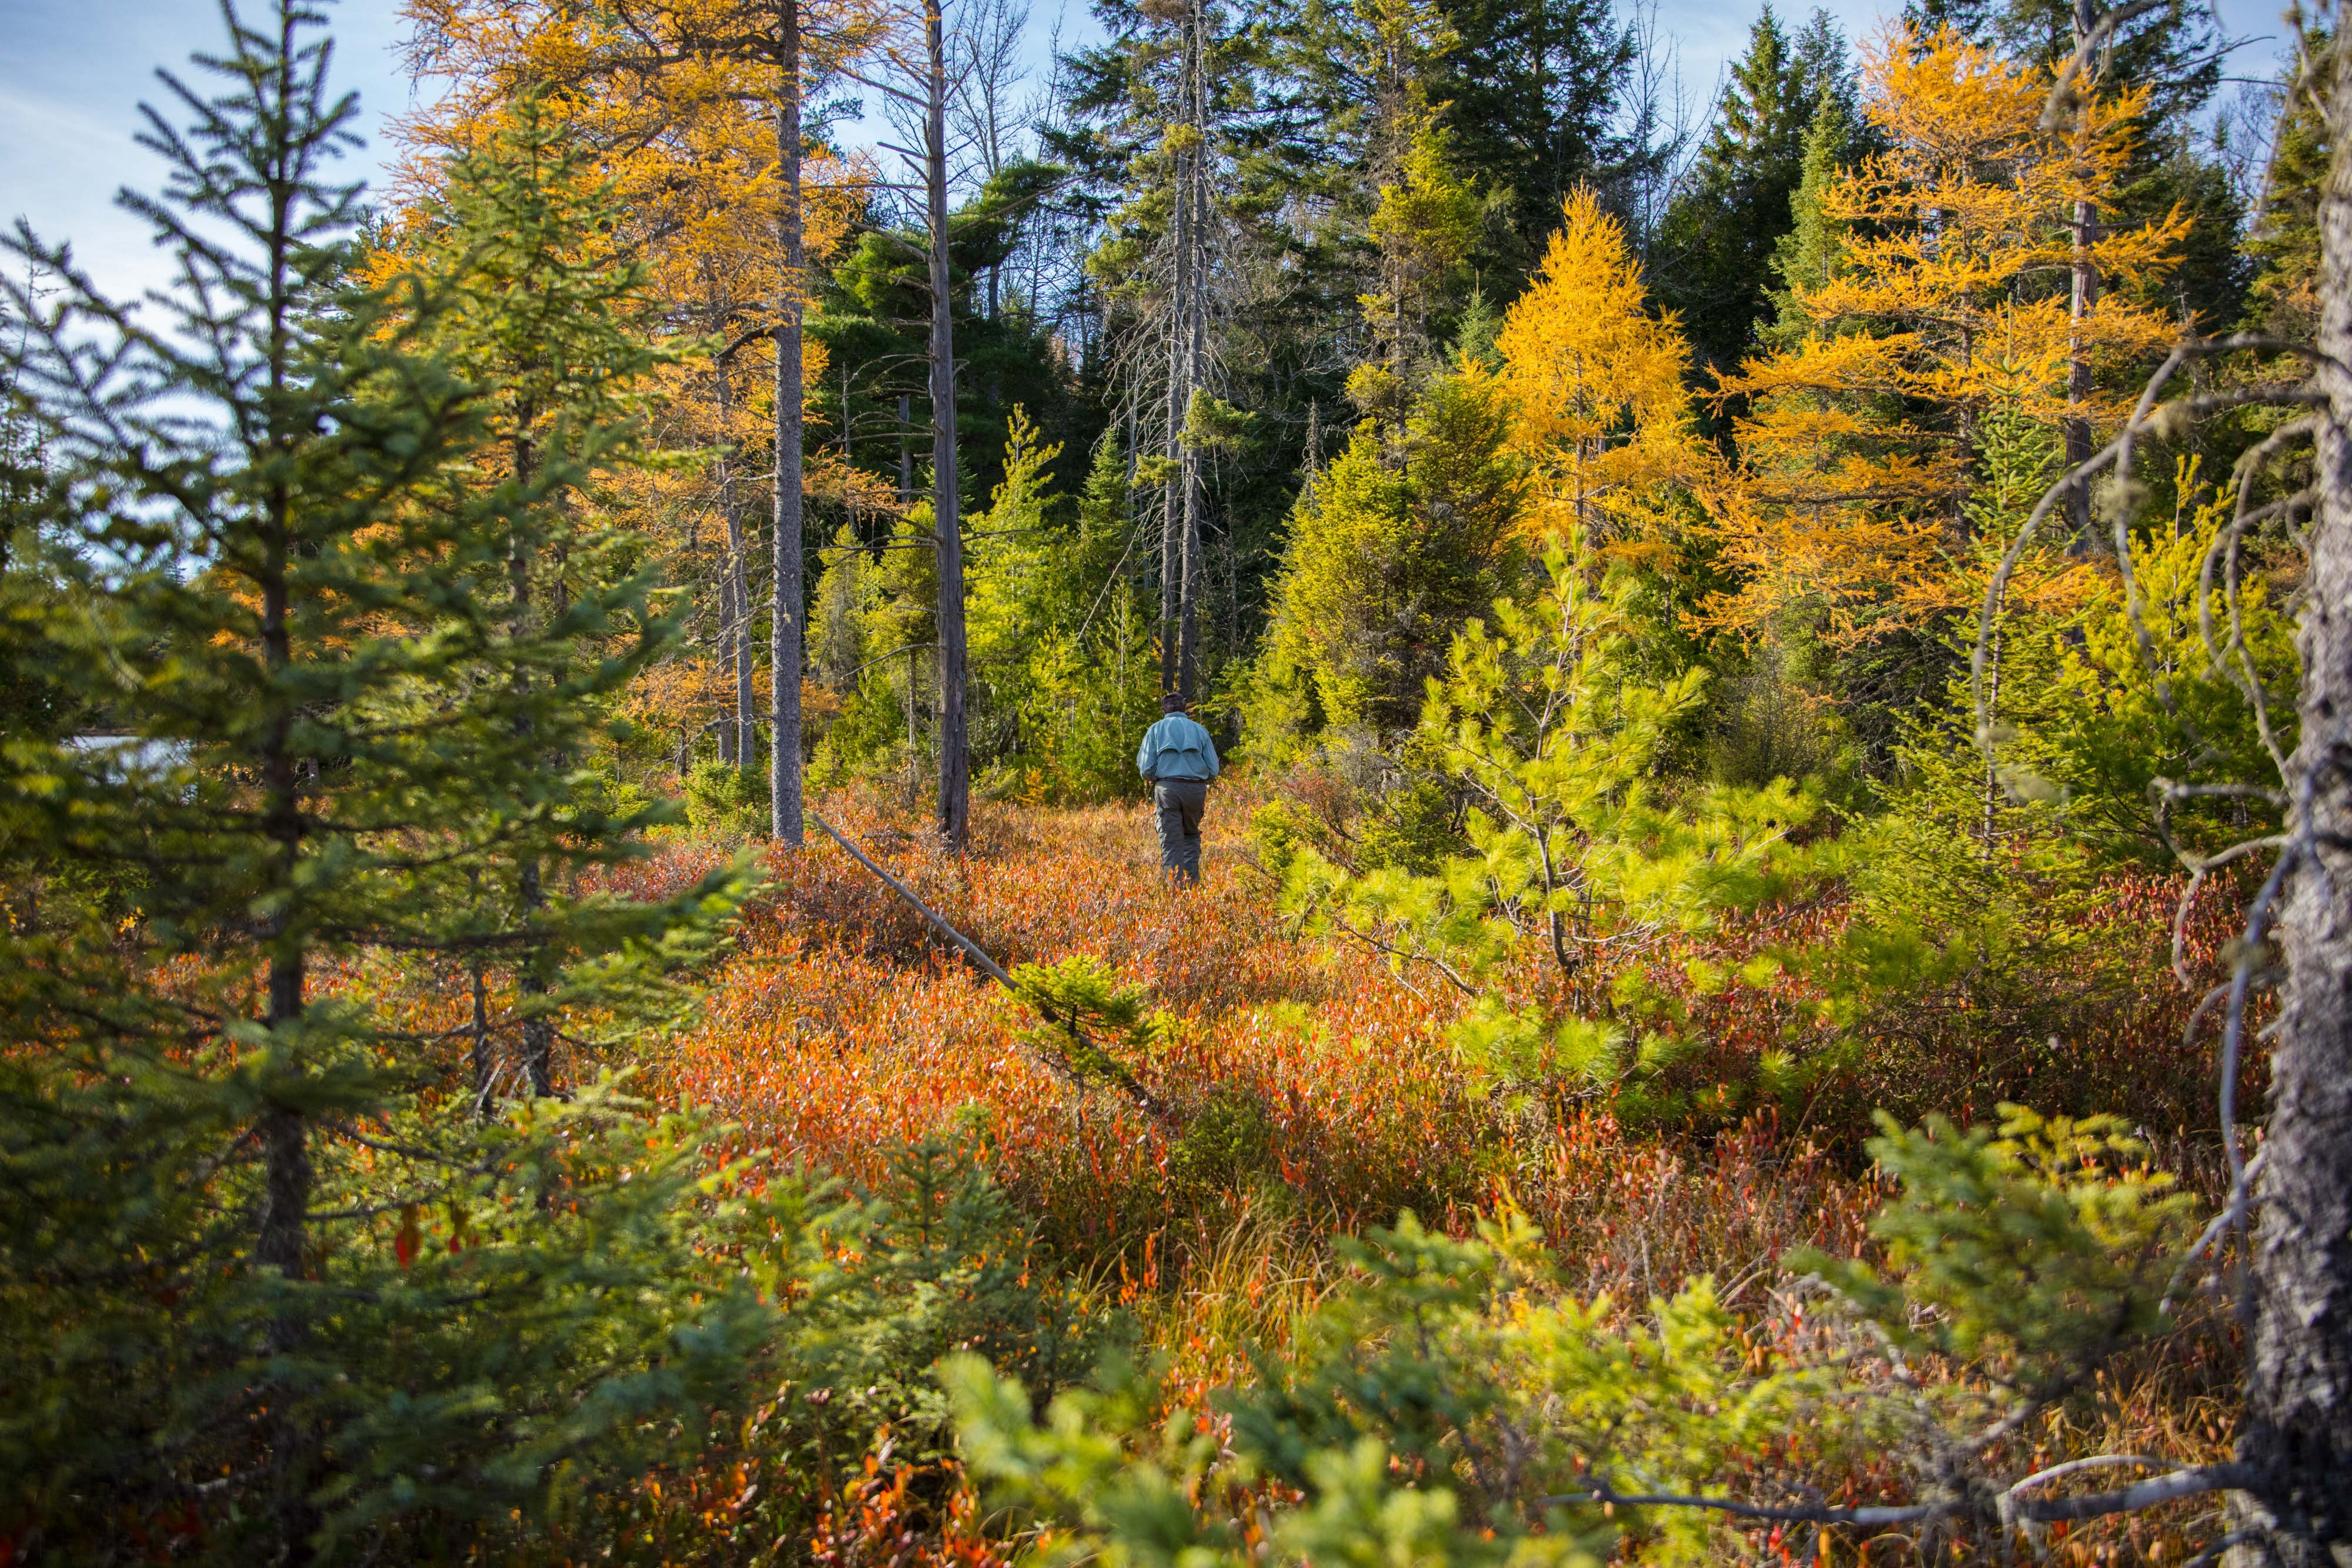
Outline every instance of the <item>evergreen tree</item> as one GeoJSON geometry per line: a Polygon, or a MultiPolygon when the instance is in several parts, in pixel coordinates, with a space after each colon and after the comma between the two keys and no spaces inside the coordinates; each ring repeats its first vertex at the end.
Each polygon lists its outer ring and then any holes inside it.
{"type": "MultiPolygon", "coordinates": [[[[769,1251],[740,1279],[698,1252],[740,1212],[690,1123],[650,1120],[586,1072],[608,1035],[657,1027],[672,1005],[667,971],[709,953],[743,884],[728,870],[652,904],[593,892],[598,872],[634,858],[650,813],[614,814],[578,783],[612,699],[660,650],[667,632],[625,537],[594,526],[596,473],[643,458],[629,394],[650,358],[621,329],[614,282],[552,237],[595,233],[608,214],[550,172],[528,127],[477,153],[433,259],[374,285],[354,277],[357,190],[327,179],[356,104],[330,95],[315,11],[284,0],[261,27],[234,19],[209,98],[167,77],[188,129],[150,111],[148,139],[172,168],[163,198],[127,197],[180,267],[153,324],[107,299],[65,255],[20,232],[10,249],[58,280],[53,298],[11,287],[29,333],[14,366],[56,480],[37,654],[125,745],[14,732],[0,754],[0,1000],[16,1042],[0,1082],[5,1482],[58,1554],[112,1555],[108,1536],[185,1518],[213,1554],[297,1562],[364,1535],[394,1557],[542,1510],[559,1484],[593,1491],[698,1425],[688,1417],[734,1398],[771,1329],[769,1251]],[[555,1074],[531,1052],[562,1040],[581,1065],[568,1098],[495,1102],[486,1059],[555,1074]],[[536,986],[474,985],[471,1017],[437,989],[484,961],[515,964],[536,986]]],[[[751,1225],[789,1251],[789,1217],[771,1211],[751,1225]]]]}
{"type": "Polygon", "coordinates": [[[1502,214],[1473,263],[1485,287],[1499,298],[1510,298],[1540,259],[1538,237],[1549,231],[1569,194],[1580,184],[1593,187],[1622,215],[1632,186],[1655,172],[1663,160],[1624,95],[1638,55],[1636,38],[1604,0],[1449,0],[1440,10],[1455,43],[1431,74],[1430,97],[1447,105],[1456,165],[1466,177],[1506,198],[1502,214]]]}
{"type": "Polygon", "coordinates": [[[974,556],[973,642],[975,675],[989,695],[997,724],[975,756],[997,770],[1026,799],[1094,800],[1134,794],[1138,787],[1130,742],[1160,712],[1147,608],[1140,599],[1139,576],[1126,569],[1134,552],[1124,455],[1109,436],[1100,443],[1073,527],[1045,474],[1056,450],[1040,444],[1035,428],[1017,416],[1005,455],[1006,478],[974,527],[982,540],[974,556]]]}
{"type": "Polygon", "coordinates": [[[1369,420],[1300,497],[1261,662],[1252,741],[1275,750],[1328,730],[1379,740],[1396,738],[1416,724],[1425,682],[1439,672],[1455,632],[1507,583],[1519,551],[1525,485],[1510,452],[1511,410],[1490,377],[1465,373],[1439,378],[1414,407],[1392,453],[1388,433],[1369,420]]]}
{"type": "Polygon", "coordinates": [[[1843,97],[1825,89],[1819,97],[1807,131],[1798,181],[1790,193],[1788,226],[1775,244],[1769,265],[1769,311],[1759,317],[1754,333],[1763,346],[1780,350],[1800,340],[1813,324],[1798,301],[1799,291],[1822,289],[1844,267],[1846,220],[1833,214],[1828,204],[1852,155],[1857,137],[1855,122],[1843,97]]]}
{"type": "MultiPolygon", "coordinates": [[[[654,364],[642,271],[614,254],[607,237],[611,203],[578,140],[534,91],[509,106],[475,151],[450,164],[444,186],[411,225],[403,245],[380,246],[364,261],[365,278],[380,298],[425,301],[404,324],[413,345],[467,383],[483,444],[480,479],[533,499],[496,518],[504,531],[495,568],[473,585],[484,602],[504,601],[501,642],[485,655],[509,671],[515,745],[541,747],[533,786],[491,806],[480,831],[486,841],[527,841],[579,807],[568,783],[595,732],[580,728],[581,705],[593,712],[614,676],[597,666],[643,632],[641,543],[605,526],[580,491],[608,461],[627,467],[654,364]],[[542,474],[557,476],[542,495],[542,474]]],[[[553,1021],[539,1010],[562,957],[560,945],[524,935],[506,945],[525,1006],[517,1074],[529,1093],[553,1090],[553,1021]]],[[[526,932],[548,904],[547,880],[575,859],[521,851],[504,890],[526,932]]],[[[581,821],[574,838],[625,837],[634,824],[595,822],[581,821]]],[[[477,1093],[488,1097],[498,1071],[485,1040],[477,1093]]]]}
{"type": "Polygon", "coordinates": [[[2329,78],[2335,53],[2331,37],[2324,32],[2307,36],[2300,57],[2286,67],[2260,210],[2243,249],[2256,269],[2249,292],[2247,325],[2274,336],[2298,341],[2310,341],[2316,329],[2320,237],[2317,214],[2329,162],[2329,135],[2309,86],[2329,78]]]}
{"type": "MultiPolygon", "coordinates": [[[[0,361],[0,734],[24,734],[51,740],[96,716],[83,711],[71,686],[58,680],[38,655],[43,605],[54,598],[56,583],[48,574],[45,549],[58,501],[37,423],[20,395],[14,359],[0,361]]],[[[0,332],[12,332],[11,313],[0,298],[0,332]]]]}
{"type": "Polygon", "coordinates": [[[1748,51],[1733,68],[1711,131],[1664,225],[1657,261],[1660,302],[1676,312],[1703,365],[1727,371],[1736,368],[1750,346],[1770,278],[1769,263],[1792,224],[1791,204],[1804,175],[1813,125],[1825,111],[1851,124],[1854,89],[1842,37],[1828,13],[1819,11],[1793,40],[1767,5],[1751,28],[1748,51]]]}
{"type": "Polygon", "coordinates": [[[1475,1078],[1497,1086],[1614,1091],[1622,1112],[1691,1109],[1661,1096],[1655,1080],[1689,1046],[1666,1018],[1646,1016],[1635,997],[1594,988],[1590,957],[1635,930],[1701,927],[1719,905],[1757,897],[1763,883],[1796,873],[1804,857],[1785,838],[1812,810],[1781,780],[1759,789],[1700,790],[1669,805],[1651,787],[1674,727],[1699,700],[1706,672],[1688,668],[1654,685],[1639,678],[1633,655],[1637,586],[1627,572],[1608,572],[1582,529],[1570,522],[1546,546],[1543,585],[1524,598],[1502,597],[1452,641],[1441,675],[1429,679],[1416,754],[1466,801],[1463,844],[1427,871],[1396,866],[1343,868],[1307,844],[1279,842],[1272,858],[1290,908],[1317,924],[1368,943],[1410,972],[1420,965],[1475,1001],[1450,1037],[1475,1078]],[[1531,960],[1545,966],[1561,990],[1525,1008],[1505,996],[1505,974],[1531,960]],[[1638,1060],[1624,1050],[1637,1031],[1643,1038],[1638,1060]]]}
{"type": "Polygon", "coordinates": [[[815,771],[829,782],[849,773],[893,769],[910,781],[923,765],[933,727],[929,718],[936,694],[935,678],[926,679],[934,635],[937,588],[925,508],[920,502],[897,520],[890,535],[871,547],[845,528],[824,557],[818,646],[833,651],[825,673],[841,709],[819,747],[815,771]],[[837,651],[853,648],[859,657],[845,662],[837,651]]]}
{"type": "Polygon", "coordinates": [[[1394,423],[1435,361],[1430,320],[1458,269],[1475,249],[1482,225],[1482,203],[1454,170],[1450,130],[1429,94],[1427,78],[1454,43],[1434,8],[1401,0],[1367,0],[1357,7],[1369,61],[1368,82],[1372,91],[1371,165],[1379,193],[1367,229],[1378,255],[1374,287],[1362,296],[1370,351],[1349,378],[1349,394],[1366,412],[1394,423]]]}

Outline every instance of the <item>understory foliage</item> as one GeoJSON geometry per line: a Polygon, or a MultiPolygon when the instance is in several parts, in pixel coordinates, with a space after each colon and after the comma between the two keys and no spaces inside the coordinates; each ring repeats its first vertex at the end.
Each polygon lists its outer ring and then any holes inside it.
{"type": "Polygon", "coordinates": [[[1685,1108],[1643,1098],[1661,1070],[1694,1046],[1604,956],[1612,946],[1702,930],[1717,910],[1772,897],[1803,868],[1788,834],[1812,816],[1814,806],[1782,781],[1761,790],[1717,786],[1667,798],[1653,783],[1669,733],[1700,699],[1705,672],[1693,668],[1660,685],[1643,685],[1627,666],[1634,584],[1622,574],[1607,575],[1575,528],[1544,559],[1545,591],[1527,603],[1496,601],[1493,631],[1475,618],[1453,645],[1444,679],[1431,681],[1413,757],[1429,767],[1431,787],[1461,798],[1463,852],[1427,867],[1345,865],[1326,855],[1295,813],[1270,808],[1258,825],[1269,868],[1284,880],[1286,902],[1315,929],[1343,935],[1392,957],[1402,972],[1453,987],[1475,1005],[1452,1030],[1453,1044],[1475,1075],[1525,1092],[1612,1093],[1619,1114],[1647,1117],[1685,1108]],[[1533,954],[1538,978],[1525,991],[1505,980],[1533,954]]]}
{"type": "MultiPolygon", "coordinates": [[[[989,716],[974,730],[973,758],[983,789],[1033,801],[1087,803],[1136,793],[1132,741],[1160,711],[1151,616],[1133,580],[1119,570],[1129,540],[1129,488],[1117,440],[1104,437],[1080,497],[1058,495],[1051,470],[1062,449],[1046,444],[1024,411],[1015,408],[991,505],[971,517],[970,628],[973,698],[989,716]]],[[[935,596],[918,514],[876,553],[845,528],[828,552],[814,631],[818,678],[837,695],[839,707],[814,767],[820,779],[887,774],[926,752],[931,698],[929,609],[935,596]]]]}
{"type": "Polygon", "coordinates": [[[2081,1379],[2085,1368],[2164,1327],[2162,1294],[2192,1212],[2168,1179],[2134,1171],[2147,1153],[2111,1118],[2051,1122],[2007,1106],[2000,1127],[1963,1134],[1940,1121],[1916,1134],[1888,1124],[1872,1150],[1898,1189],[1871,1226],[1887,1258],[1884,1270],[1828,1260],[1749,1333],[1705,1277],[1639,1305],[1566,1291],[1538,1229],[1507,1204],[1461,1239],[1430,1231],[1411,1214],[1337,1244],[1339,1279],[1295,1330],[1286,1360],[1199,1407],[1162,1407],[1152,1380],[1126,1366],[1054,1401],[1040,1421],[1022,1384],[967,1354],[944,1366],[971,1467],[993,1495],[1029,1512],[1050,1555],[1120,1563],[1245,1562],[1267,1547],[1285,1561],[1601,1562],[1630,1549],[1644,1561],[1704,1563],[1743,1554],[1738,1524],[1706,1510],[1642,1506],[1635,1499],[1694,1496],[1761,1450],[1790,1488],[1882,1452],[1898,1458],[1930,1526],[1999,1515],[2021,1458],[1981,1439],[1988,1427],[2016,1430],[2081,1379]],[[1921,1387],[1911,1365],[1931,1355],[1983,1378],[1921,1387]]]}

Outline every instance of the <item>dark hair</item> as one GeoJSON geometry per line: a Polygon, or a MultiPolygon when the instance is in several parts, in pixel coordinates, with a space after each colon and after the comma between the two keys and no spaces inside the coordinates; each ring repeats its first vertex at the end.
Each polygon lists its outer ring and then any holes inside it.
{"type": "Polygon", "coordinates": [[[1188,707],[1187,700],[1180,692],[1164,693],[1160,700],[1160,706],[1163,714],[1172,714],[1187,712],[1188,707]]]}

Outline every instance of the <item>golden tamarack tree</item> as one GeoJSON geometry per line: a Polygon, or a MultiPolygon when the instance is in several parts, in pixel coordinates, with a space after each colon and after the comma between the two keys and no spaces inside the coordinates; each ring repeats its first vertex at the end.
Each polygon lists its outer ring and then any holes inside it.
{"type": "MultiPolygon", "coordinates": [[[[1787,281],[1783,345],[1721,380],[1717,395],[1735,418],[1739,465],[1708,497],[1738,585],[1710,599],[1703,618],[1717,628],[1751,631],[1792,607],[1820,617],[1831,636],[1849,639],[1962,609],[1980,598],[1965,504],[1989,410],[2054,425],[2077,418],[2111,434],[2130,406],[2129,374],[2161,355],[2179,329],[2146,294],[2168,270],[2189,225],[2179,213],[2144,227],[2096,226],[2087,238],[2088,258],[2109,287],[2083,316],[2071,310],[2069,286],[2083,250],[2074,221],[2078,203],[2111,214],[2145,102],[2136,91],[2089,99],[2079,129],[2044,129],[2052,69],[2003,58],[1948,30],[1891,32],[1864,56],[1864,110],[1887,146],[1832,180],[1819,200],[1841,243],[1825,268],[1787,281]],[[2083,358],[2096,371],[2087,395],[2069,395],[2070,371],[2083,358]]],[[[2011,596],[2066,599],[2088,586],[2060,559],[2016,579],[2011,596]]]]}
{"type": "Polygon", "coordinates": [[[772,773],[775,830],[789,842],[798,839],[805,496],[844,488],[838,476],[806,454],[803,405],[826,369],[823,350],[803,341],[809,267],[838,246],[866,170],[807,145],[800,113],[811,85],[873,44],[878,13],[871,5],[723,0],[579,6],[551,0],[407,0],[413,68],[446,85],[436,103],[404,120],[411,185],[429,193],[451,154],[473,144],[525,98],[542,99],[589,151],[620,198],[615,251],[647,267],[664,334],[698,344],[670,380],[669,423],[675,440],[704,447],[709,460],[695,472],[646,476],[644,503],[676,577],[696,588],[698,637],[656,674],[644,706],[677,717],[681,699],[704,722],[680,737],[682,750],[703,727],[719,732],[721,758],[750,771],[758,760],[760,729],[793,760],[772,773]],[[754,517],[769,514],[767,593],[753,597],[754,517]]]}
{"type": "Polygon", "coordinates": [[[1615,554],[1657,543],[1664,492],[1696,482],[1709,471],[1711,454],[1695,434],[1693,402],[1685,385],[1690,350],[1674,316],[1654,316],[1622,225],[1588,186],[1572,193],[1534,281],[1508,311],[1495,343],[1502,362],[1495,379],[1516,413],[1511,451],[1526,463],[1536,481],[1528,521],[1541,535],[1560,539],[1572,528],[1613,546],[1615,554]]]}

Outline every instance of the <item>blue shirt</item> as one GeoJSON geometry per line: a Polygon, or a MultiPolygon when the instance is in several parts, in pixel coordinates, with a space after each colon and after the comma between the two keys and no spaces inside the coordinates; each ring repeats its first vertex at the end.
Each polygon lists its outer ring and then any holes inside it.
{"type": "Polygon", "coordinates": [[[1208,731],[1184,713],[1171,713],[1161,717],[1144,735],[1136,758],[1140,777],[1152,781],[1184,779],[1204,780],[1215,779],[1220,769],[1217,754],[1208,731]]]}

